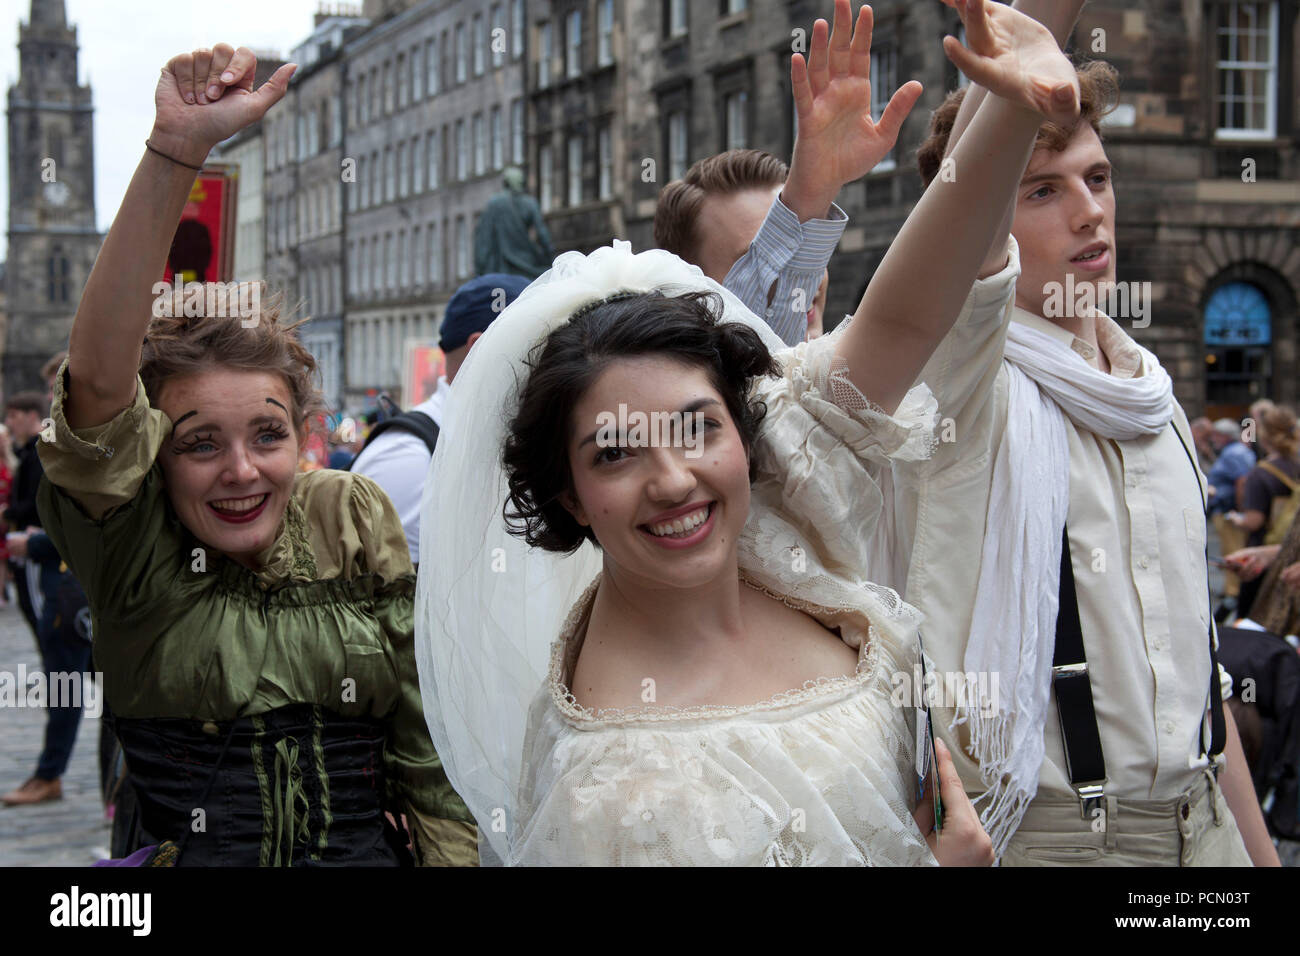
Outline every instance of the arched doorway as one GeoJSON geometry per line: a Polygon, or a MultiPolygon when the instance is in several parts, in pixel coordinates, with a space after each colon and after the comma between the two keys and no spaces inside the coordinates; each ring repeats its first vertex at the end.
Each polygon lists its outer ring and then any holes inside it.
{"type": "Polygon", "coordinates": [[[1258,399],[1270,396],[1272,374],[1272,338],[1274,311],[1266,292],[1253,282],[1234,280],[1217,285],[1206,301],[1203,312],[1206,373],[1206,415],[1212,418],[1227,417],[1241,419],[1250,404],[1258,399]]]}

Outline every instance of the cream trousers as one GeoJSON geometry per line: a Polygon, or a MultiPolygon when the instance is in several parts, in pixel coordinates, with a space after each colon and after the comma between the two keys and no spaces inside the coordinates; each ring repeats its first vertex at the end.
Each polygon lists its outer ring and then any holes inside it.
{"type": "Polygon", "coordinates": [[[1033,801],[1002,858],[1001,866],[1252,866],[1236,823],[1213,774],[1207,770],[1199,783],[1173,799],[1154,801],[1106,797],[1101,813],[1084,820],[1079,801],[1033,801]]]}

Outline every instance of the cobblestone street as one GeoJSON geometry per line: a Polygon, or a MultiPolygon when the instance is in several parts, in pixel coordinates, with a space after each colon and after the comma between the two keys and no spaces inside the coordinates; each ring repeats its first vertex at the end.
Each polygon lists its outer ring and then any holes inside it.
{"type": "MultiPolygon", "coordinates": [[[[27,807],[0,807],[0,866],[83,866],[109,854],[110,827],[100,802],[98,760],[99,720],[83,716],[68,771],[63,778],[63,799],[27,807]]],[[[7,707],[0,710],[0,788],[7,793],[33,774],[43,741],[45,710],[7,707]]],[[[39,669],[40,661],[35,640],[15,601],[0,610],[0,670],[15,674],[23,664],[29,674],[39,669]]]]}

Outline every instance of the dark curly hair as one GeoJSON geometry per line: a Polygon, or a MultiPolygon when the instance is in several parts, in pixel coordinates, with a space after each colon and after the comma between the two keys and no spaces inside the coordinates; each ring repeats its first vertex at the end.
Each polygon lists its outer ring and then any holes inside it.
{"type": "Polygon", "coordinates": [[[622,295],[583,310],[553,332],[534,351],[528,363],[530,371],[502,451],[510,495],[502,510],[509,530],[532,546],[554,552],[572,553],[587,539],[598,544],[590,528],[579,524],[559,500],[574,491],[569,456],[573,408],[613,360],[657,354],[706,370],[712,385],[722,397],[749,454],[751,483],[757,471],[752,449],[767,409],[762,402],[749,398],[749,385],[754,376],[778,374],[779,368],[758,334],[743,324],[720,321],[722,302],[715,292],[695,292],[673,297],[654,292],[622,295]]]}

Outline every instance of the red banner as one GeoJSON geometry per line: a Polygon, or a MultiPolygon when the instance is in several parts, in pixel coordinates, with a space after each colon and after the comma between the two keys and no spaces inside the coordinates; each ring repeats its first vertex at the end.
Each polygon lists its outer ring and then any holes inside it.
{"type": "Polygon", "coordinates": [[[410,409],[430,398],[437,390],[439,378],[445,373],[445,356],[439,347],[419,344],[416,339],[406,342],[406,359],[403,385],[402,404],[403,408],[410,409]]]}
{"type": "Polygon", "coordinates": [[[235,223],[235,201],[236,193],[234,171],[230,166],[208,165],[198,174],[173,239],[164,276],[165,282],[172,283],[175,272],[179,271],[184,282],[229,282],[232,276],[235,223]]]}

